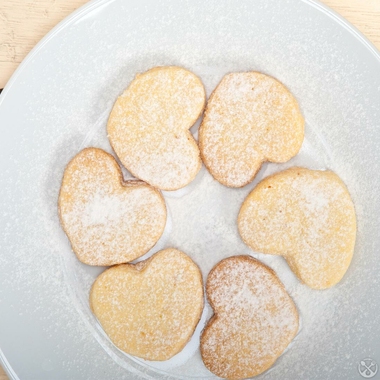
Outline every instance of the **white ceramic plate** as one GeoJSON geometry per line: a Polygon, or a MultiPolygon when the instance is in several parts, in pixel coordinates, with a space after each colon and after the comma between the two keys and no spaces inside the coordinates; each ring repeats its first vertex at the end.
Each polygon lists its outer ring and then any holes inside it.
{"type": "Polygon", "coordinates": [[[192,340],[182,353],[165,363],[148,363],[123,354],[111,344],[90,312],[87,299],[90,285],[101,269],[82,265],[76,259],[58,222],[56,204],[64,164],[83,147],[93,145],[110,150],[105,131],[106,120],[114,101],[137,72],[159,65],[172,64],[185,66],[201,76],[209,93],[226,72],[242,70],[259,70],[274,76],[287,85],[298,99],[306,121],[306,137],[300,155],[285,165],[265,164],[257,178],[295,164],[335,170],[347,184],[355,203],[358,217],[358,240],[352,264],[341,283],[329,290],[314,291],[299,283],[282,259],[252,252],[238,239],[236,217],[241,203],[254,184],[241,189],[228,189],[216,183],[204,169],[189,187],[178,192],[164,193],[171,216],[164,236],[153,251],[165,246],[175,246],[185,251],[200,265],[205,277],[212,266],[222,258],[237,254],[253,254],[275,269],[298,306],[302,320],[302,327],[295,341],[270,371],[261,375],[263,379],[359,379],[358,365],[362,359],[369,357],[380,362],[380,301],[379,297],[380,265],[379,255],[380,237],[379,171],[380,167],[380,56],[373,46],[352,27],[321,4],[313,0],[165,1],[143,0],[136,1],[100,0],[89,3],[56,27],[32,52],[13,76],[0,97],[0,351],[2,364],[12,379],[63,379],[214,378],[201,363],[198,347],[199,334],[211,312],[207,308],[192,340]]]}

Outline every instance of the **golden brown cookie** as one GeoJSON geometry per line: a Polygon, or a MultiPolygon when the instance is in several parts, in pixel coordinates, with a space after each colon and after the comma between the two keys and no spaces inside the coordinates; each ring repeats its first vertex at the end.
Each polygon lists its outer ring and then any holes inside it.
{"type": "Polygon", "coordinates": [[[162,190],[174,190],[184,187],[193,180],[201,167],[200,153],[197,144],[189,130],[203,111],[205,100],[205,90],[199,78],[189,71],[179,67],[171,66],[167,67],[157,67],[137,76],[125,91],[117,100],[110,115],[107,127],[110,143],[123,165],[136,177],[162,190]]]}
{"type": "Polygon", "coordinates": [[[112,267],[101,274],[94,283],[90,295],[90,302],[92,310],[107,334],[116,346],[124,352],[149,360],[161,361],[169,359],[182,350],[192,335],[201,316],[204,304],[202,276],[198,267],[186,254],[171,248],[160,251],[149,259],[135,264],[124,264],[112,267]]]}
{"type": "Polygon", "coordinates": [[[241,187],[252,181],[264,161],[277,162],[285,162],[297,154],[301,147],[304,136],[304,120],[299,109],[297,101],[285,86],[272,77],[256,72],[242,72],[227,74],[216,88],[208,101],[203,120],[199,132],[199,145],[203,162],[215,179],[224,185],[231,187],[241,187]]]}
{"type": "Polygon", "coordinates": [[[136,180],[124,182],[120,168],[115,159],[111,155],[100,149],[94,148],[88,148],[83,150],[70,161],[65,170],[60,191],[58,204],[61,223],[79,260],[86,264],[105,266],[132,261],[148,252],[156,243],[163,233],[166,222],[166,208],[164,200],[160,192],[141,181],[136,180]]]}
{"type": "Polygon", "coordinates": [[[270,368],[296,335],[298,330],[298,312],[292,300],[274,271],[250,256],[234,256],[221,261],[212,269],[207,279],[206,290],[208,299],[214,311],[214,315],[205,327],[201,337],[201,353],[204,363],[209,370],[219,377],[231,379],[241,379],[255,376],[270,368]]]}
{"type": "Polygon", "coordinates": [[[273,175],[266,178],[258,184],[245,200],[241,208],[238,219],[238,225],[240,234],[245,243],[255,251],[284,256],[291,268],[301,281],[314,289],[324,289],[332,286],[341,280],[348,268],[354,251],[356,232],[356,219],[354,206],[346,187],[339,177],[331,171],[318,171],[295,167],[273,175]]]}

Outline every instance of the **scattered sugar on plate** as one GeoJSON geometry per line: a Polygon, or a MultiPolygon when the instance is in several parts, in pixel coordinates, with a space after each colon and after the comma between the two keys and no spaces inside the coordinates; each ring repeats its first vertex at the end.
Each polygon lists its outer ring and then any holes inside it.
{"type": "Polygon", "coordinates": [[[243,2],[226,12],[225,2],[204,2],[206,22],[199,26],[200,12],[186,3],[180,16],[176,7],[165,9],[165,18],[158,7],[154,16],[142,5],[135,8],[144,17],[134,24],[135,11],[124,4],[117,13],[112,7],[118,2],[106,4],[105,17],[111,16],[115,29],[105,31],[94,13],[87,14],[88,18],[71,25],[63,35],[56,35],[57,49],[51,41],[32,59],[41,65],[42,79],[34,70],[28,78],[20,72],[18,82],[25,81],[26,98],[12,98],[12,88],[2,94],[2,108],[11,111],[11,101],[15,102],[15,124],[21,121],[16,116],[23,113],[23,131],[17,138],[17,144],[2,168],[3,183],[0,202],[3,224],[0,245],[0,265],[5,274],[0,291],[0,301],[19,313],[17,323],[27,325],[32,319],[34,328],[30,333],[33,338],[51,343],[41,348],[50,360],[46,365],[55,373],[65,371],[88,379],[88,363],[96,373],[110,373],[115,378],[130,379],[132,373],[152,378],[174,376],[182,379],[196,374],[201,379],[212,377],[202,364],[197,345],[202,327],[211,312],[208,306],[193,338],[190,351],[181,351],[182,357],[160,369],[157,363],[138,361],[120,352],[109,342],[89,309],[88,294],[92,282],[103,269],[85,266],[76,259],[59,224],[56,203],[65,164],[83,147],[96,146],[112,152],[106,136],[106,121],[116,97],[121,94],[135,74],[159,65],[179,65],[189,69],[202,78],[209,95],[226,72],[256,70],[272,75],[285,84],[297,98],[306,121],[306,137],[299,155],[284,165],[264,164],[253,184],[240,189],[228,189],[219,184],[203,169],[194,182],[179,192],[164,194],[172,220],[164,234],[165,238],[151,252],[172,245],[186,252],[201,268],[204,276],[221,258],[238,254],[252,254],[275,270],[295,302],[302,318],[302,328],[293,345],[262,378],[303,378],[314,379],[319,375],[330,375],[337,365],[342,376],[352,372],[352,366],[363,357],[373,355],[376,335],[368,331],[369,316],[373,316],[371,326],[380,325],[380,317],[373,314],[379,280],[375,277],[378,227],[372,208],[380,199],[373,189],[374,178],[368,174],[380,166],[374,151],[356,150],[345,130],[355,128],[358,145],[363,147],[378,135],[371,98],[363,97],[363,87],[370,88],[375,81],[370,75],[372,62],[365,63],[349,49],[336,50],[344,30],[331,37],[332,27],[314,29],[322,24],[317,13],[304,20],[306,1],[296,7],[287,2],[275,9],[266,1],[257,2],[257,13],[252,13],[252,2],[243,2]],[[306,166],[313,169],[333,169],[346,183],[354,200],[359,224],[357,248],[350,268],[342,282],[327,291],[315,291],[300,283],[289,269],[283,258],[252,252],[241,242],[237,232],[236,219],[241,203],[260,178],[294,165],[306,166]],[[75,54],[84,38],[96,39],[96,45],[75,54]],[[285,18],[298,20],[292,25],[281,23],[285,18]],[[319,366],[320,373],[310,372],[310,365],[319,366]],[[136,26],[127,32],[120,26],[129,24],[136,26]],[[246,17],[254,20],[248,29],[246,17]],[[152,24],[157,28],[154,37],[151,32],[152,24]],[[172,42],[177,38],[186,44],[172,42]]]}

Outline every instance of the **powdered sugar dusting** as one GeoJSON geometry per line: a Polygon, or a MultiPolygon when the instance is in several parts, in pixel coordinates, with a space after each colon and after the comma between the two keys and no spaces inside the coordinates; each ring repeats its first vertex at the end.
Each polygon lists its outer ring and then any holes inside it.
{"type": "Polygon", "coordinates": [[[342,278],[350,263],[355,244],[356,228],[356,220],[354,206],[345,186],[337,176],[331,172],[316,171],[300,168],[293,168],[265,179],[247,198],[242,207],[239,217],[239,228],[241,235],[246,243],[254,249],[266,253],[283,255],[287,260],[300,279],[313,288],[324,288],[332,286],[342,278]]]}
{"type": "MultiPolygon", "coordinates": [[[[346,379],[358,376],[356,364],[364,357],[379,357],[378,333],[380,324],[378,309],[379,237],[379,204],[378,177],[380,163],[378,153],[380,117],[378,103],[380,87],[378,58],[355,36],[316,2],[295,0],[271,2],[265,0],[226,2],[216,0],[202,1],[129,2],[115,0],[92,2],[68,25],[62,24],[19,72],[0,97],[0,124],[4,133],[0,142],[2,183],[0,187],[1,251],[0,309],[4,328],[1,332],[1,347],[18,374],[27,378],[50,379],[56,374],[65,378],[103,380],[105,376],[128,380],[132,378],[161,379],[215,378],[204,368],[199,351],[188,351],[169,368],[122,354],[109,340],[89,310],[88,297],[90,286],[103,268],[86,266],[77,260],[60,226],[56,210],[57,198],[65,165],[83,146],[99,146],[112,153],[106,134],[107,119],[115,100],[138,73],[160,65],[175,65],[188,68],[202,79],[209,95],[226,73],[256,70],[269,74],[284,83],[296,97],[306,121],[306,139],[299,154],[286,164],[263,164],[257,179],[294,165],[318,169],[332,169],[345,181],[353,198],[358,217],[358,238],[353,260],[346,275],[340,283],[326,291],[315,291],[299,282],[282,257],[253,252],[242,243],[235,225],[240,206],[253,186],[229,190],[213,180],[207,171],[198,183],[175,200],[170,194],[164,194],[174,220],[169,246],[176,246],[191,256],[200,265],[204,276],[220,259],[237,254],[252,254],[274,269],[299,308],[303,323],[302,330],[292,346],[262,377],[266,379],[346,379]],[[37,350],[28,350],[27,355],[15,345],[15,335],[19,342],[39,342],[37,350]]],[[[199,330],[192,339],[196,350],[199,330]]]]}
{"type": "Polygon", "coordinates": [[[214,177],[226,186],[238,187],[249,183],[260,168],[263,161],[284,162],[296,155],[302,144],[304,133],[304,122],[295,99],[285,87],[273,78],[257,72],[229,73],[222,80],[209,99],[200,130],[200,148],[204,162],[214,177]]]}
{"type": "Polygon", "coordinates": [[[167,249],[159,252],[146,261],[140,262],[134,266],[129,264],[112,267],[97,278],[92,289],[90,298],[93,311],[111,340],[122,350],[130,354],[150,360],[167,360],[180,351],[191,337],[201,316],[203,308],[203,286],[201,274],[197,266],[183,253],[174,249],[167,249]]]}
{"type": "Polygon", "coordinates": [[[215,267],[210,274],[207,281],[207,294],[216,315],[206,327],[201,339],[201,350],[203,358],[207,367],[218,376],[228,378],[245,378],[257,375],[269,368],[295,336],[298,330],[298,314],[293,302],[274,273],[259,262],[247,256],[237,256],[224,260],[215,267]]]}
{"type": "Polygon", "coordinates": [[[83,262],[95,265],[108,265],[131,261],[145,254],[158,241],[164,229],[166,220],[166,210],[164,202],[160,194],[154,189],[140,181],[130,181],[122,186],[120,170],[115,160],[101,149],[84,149],[69,163],[64,176],[59,201],[60,216],[65,230],[72,244],[73,250],[83,262]]]}
{"type": "Polygon", "coordinates": [[[110,225],[114,223],[119,223],[123,219],[127,219],[126,216],[128,210],[124,209],[125,202],[119,197],[113,195],[107,196],[102,196],[97,192],[92,199],[85,205],[82,215],[83,225],[87,227],[92,226],[99,224],[104,225],[110,225]]]}
{"type": "Polygon", "coordinates": [[[108,124],[108,131],[110,142],[121,161],[135,176],[158,188],[165,190],[174,190],[184,187],[194,179],[201,166],[198,147],[188,129],[193,125],[203,110],[205,99],[205,93],[202,83],[195,75],[184,69],[177,67],[157,67],[137,76],[117,101],[112,110],[108,124]]]}

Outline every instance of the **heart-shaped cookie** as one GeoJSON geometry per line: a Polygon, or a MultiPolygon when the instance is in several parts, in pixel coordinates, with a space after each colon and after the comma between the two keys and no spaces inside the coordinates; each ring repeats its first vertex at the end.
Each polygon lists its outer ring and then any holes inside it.
{"type": "Polygon", "coordinates": [[[270,176],[260,182],[248,196],[241,207],[238,219],[238,225],[240,234],[245,243],[255,251],[284,256],[294,273],[307,285],[316,289],[322,289],[330,287],[340,281],[347,270],[353,254],[356,235],[356,219],[354,206],[346,187],[339,177],[331,171],[318,171],[295,167],[270,176]]]}
{"type": "Polygon", "coordinates": [[[201,316],[204,303],[202,276],[198,267],[187,255],[175,249],[166,249],[157,253],[149,259],[136,264],[124,264],[112,267],[101,274],[93,284],[90,295],[90,302],[92,310],[110,339],[118,348],[127,353],[149,360],[161,361],[169,359],[182,350],[192,335],[201,316]]]}
{"type": "Polygon", "coordinates": [[[227,74],[214,91],[208,101],[203,120],[199,132],[199,145],[203,161],[206,166],[215,179],[224,185],[231,187],[241,187],[252,181],[264,161],[277,162],[285,162],[297,154],[302,145],[304,134],[304,120],[301,114],[296,100],[286,87],[272,77],[256,72],[242,72],[227,74]]]}
{"type": "Polygon", "coordinates": [[[125,91],[117,100],[110,115],[107,127],[109,140],[113,148],[123,165],[136,177],[162,190],[174,190],[184,187],[193,180],[201,167],[200,153],[197,144],[189,130],[198,118],[203,110],[205,102],[205,90],[199,78],[192,73],[182,68],[172,66],[168,67],[157,67],[137,76],[125,91]]]}
{"type": "Polygon", "coordinates": [[[132,261],[148,252],[155,244],[163,233],[166,222],[166,208],[164,200],[160,192],[141,181],[136,180],[124,182],[120,168],[116,161],[111,155],[100,149],[94,148],[88,148],[83,150],[70,161],[65,170],[60,191],[58,204],[61,223],[79,260],[86,264],[105,266],[132,261]]]}
{"type": "Polygon", "coordinates": [[[214,315],[205,327],[201,337],[201,355],[206,367],[217,376],[230,379],[242,379],[258,375],[271,367],[296,335],[298,330],[298,312],[292,300],[273,270],[251,257],[247,256],[234,256],[221,261],[212,269],[207,279],[206,290],[208,299],[214,311],[214,315]]]}

